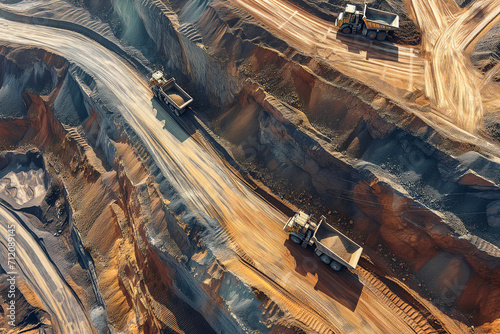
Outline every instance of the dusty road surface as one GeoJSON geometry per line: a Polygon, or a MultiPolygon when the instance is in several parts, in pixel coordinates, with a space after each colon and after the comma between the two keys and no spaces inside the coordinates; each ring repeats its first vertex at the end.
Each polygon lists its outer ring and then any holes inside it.
{"type": "Polygon", "coordinates": [[[425,90],[426,94],[435,104],[440,113],[447,117],[460,127],[470,131],[475,131],[483,118],[483,101],[481,90],[484,85],[483,77],[472,66],[465,51],[487,28],[491,28],[492,24],[500,20],[500,1],[496,0],[486,1],[477,1],[463,11],[459,13],[454,1],[433,0],[429,1],[413,0],[412,4],[419,26],[424,30],[424,48],[430,56],[426,60],[425,90]]]}
{"type": "Polygon", "coordinates": [[[321,59],[347,75],[357,79],[394,100],[413,108],[415,106],[404,100],[405,91],[414,92],[418,90],[424,91],[432,104],[433,115],[418,113],[421,118],[443,125],[443,120],[450,123],[443,126],[449,130],[455,126],[473,134],[480,125],[483,113],[481,89],[484,88],[485,82],[477,70],[473,68],[465,52],[466,48],[474,44],[477,36],[485,33],[492,25],[500,19],[500,2],[496,0],[477,1],[465,9],[459,8],[453,0],[415,0],[407,1],[423,33],[423,52],[417,49],[387,43],[371,42],[361,37],[339,35],[333,22],[325,21],[286,1],[270,0],[230,0],[265,26],[269,30],[301,52],[321,59]],[[436,115],[444,119],[435,121],[436,115]]]}
{"type": "MultiPolygon", "coordinates": [[[[161,123],[152,109],[152,93],[147,86],[146,79],[132,69],[120,58],[102,46],[78,34],[62,30],[13,22],[0,19],[0,42],[17,43],[45,48],[61,55],[81,67],[96,79],[97,87],[103,100],[114,105],[139,136],[163,173],[187,202],[192,211],[200,210],[217,219],[224,229],[218,233],[212,248],[221,263],[247,283],[265,293],[283,309],[290,312],[290,316],[310,330],[325,333],[411,333],[415,332],[430,333],[434,331],[425,319],[394,295],[389,300],[387,289],[363,269],[352,272],[346,270],[338,274],[321,265],[309,250],[303,250],[289,243],[282,227],[287,217],[268,205],[225,167],[216,154],[203,148],[194,140],[186,137],[176,123],[167,119],[161,123]],[[226,241],[229,245],[229,249],[217,246],[226,241]]],[[[460,333],[460,329],[452,327],[455,333],[460,333]]]]}
{"type": "Polygon", "coordinates": [[[424,80],[424,64],[418,49],[386,43],[373,42],[361,37],[349,35],[338,34],[334,23],[323,20],[286,1],[270,0],[230,0],[254,17],[257,21],[263,24],[272,32],[298,50],[305,54],[320,58],[327,63],[347,74],[392,96],[399,94],[396,88],[412,91],[417,88],[423,88],[424,80]]]}
{"type": "Polygon", "coordinates": [[[16,266],[17,276],[22,275],[27,282],[40,299],[48,312],[51,316],[52,325],[56,333],[94,333],[95,331],[86,314],[81,303],[62,277],[39,244],[30,232],[26,230],[24,226],[18,218],[26,219],[23,215],[15,216],[6,208],[0,204],[0,242],[7,250],[8,225],[15,225],[15,244],[16,266]]]}

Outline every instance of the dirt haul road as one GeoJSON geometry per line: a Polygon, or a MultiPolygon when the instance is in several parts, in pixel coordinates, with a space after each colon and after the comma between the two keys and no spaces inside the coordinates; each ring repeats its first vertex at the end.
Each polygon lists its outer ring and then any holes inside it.
{"type": "Polygon", "coordinates": [[[229,0],[247,12],[277,36],[302,53],[315,57],[319,57],[325,62],[333,66],[349,76],[356,78],[364,83],[377,88],[390,96],[397,96],[399,91],[394,88],[412,91],[416,88],[422,89],[424,82],[424,63],[417,49],[377,42],[373,42],[357,36],[338,34],[333,22],[325,21],[302,9],[285,1],[271,0],[229,0]]]}
{"type": "Polygon", "coordinates": [[[97,87],[102,100],[115,107],[136,132],[162,172],[188,204],[191,211],[201,211],[217,219],[224,229],[214,228],[214,242],[209,246],[222,264],[246,283],[265,293],[294,319],[301,326],[311,331],[325,333],[394,333],[433,332],[427,321],[417,312],[394,295],[380,282],[361,268],[352,273],[346,270],[339,274],[333,272],[326,266],[322,266],[309,250],[303,250],[289,243],[282,227],[287,217],[271,207],[228,170],[214,152],[207,152],[193,138],[176,139],[185,135],[174,120],[158,121],[152,108],[152,94],[144,77],[129,67],[122,59],[99,44],[78,34],[58,29],[12,22],[0,18],[0,42],[17,43],[49,49],[81,67],[96,79],[97,87]]]}
{"type": "MultiPolygon", "coordinates": [[[[349,76],[357,79],[389,97],[393,100],[411,107],[415,106],[404,99],[404,90],[411,92],[424,91],[432,103],[433,115],[416,113],[425,120],[442,124],[444,120],[450,123],[444,126],[453,129],[453,125],[473,134],[480,124],[483,114],[481,89],[487,84],[477,70],[473,68],[464,51],[474,43],[476,36],[482,34],[500,19],[500,4],[498,0],[475,1],[465,9],[460,9],[453,0],[406,0],[412,10],[423,33],[423,53],[416,49],[384,43],[374,42],[355,36],[341,36],[332,22],[323,20],[286,1],[272,0],[230,0],[265,26],[270,31],[304,54],[319,58],[349,76]],[[435,121],[436,115],[444,119],[435,121]]],[[[444,129],[453,136],[451,129],[444,129]]],[[[500,94],[497,88],[497,99],[500,94]]]]}
{"type": "MultiPolygon", "coordinates": [[[[22,274],[33,290],[43,303],[47,311],[51,316],[52,327],[56,333],[96,333],[96,332],[88,319],[81,303],[62,277],[39,244],[16,216],[13,215],[10,211],[0,204],[0,242],[7,250],[9,225],[15,225],[15,246],[16,266],[17,276],[22,274]]],[[[18,218],[24,218],[20,214],[18,218]]]]}
{"type": "Polygon", "coordinates": [[[471,131],[475,131],[483,118],[483,99],[481,90],[486,83],[478,71],[473,68],[465,51],[475,41],[477,36],[483,33],[500,19],[500,1],[496,0],[474,2],[460,13],[454,1],[433,0],[429,1],[413,0],[412,4],[419,26],[423,29],[424,39],[423,47],[429,56],[426,60],[425,87],[426,94],[440,112],[462,128],[471,131]]]}

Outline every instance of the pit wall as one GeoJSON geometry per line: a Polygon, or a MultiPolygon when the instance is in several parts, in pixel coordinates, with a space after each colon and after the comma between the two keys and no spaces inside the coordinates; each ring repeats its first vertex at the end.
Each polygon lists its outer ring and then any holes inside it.
{"type": "Polygon", "coordinates": [[[167,72],[174,74],[197,100],[208,101],[213,106],[208,112],[217,127],[228,110],[245,111],[255,109],[255,137],[254,141],[228,142],[234,155],[246,159],[248,151],[277,178],[292,175],[300,179],[302,187],[321,197],[332,207],[353,218],[355,225],[365,236],[366,246],[374,247],[381,242],[387,244],[394,253],[409,263],[439,299],[442,291],[451,291],[442,300],[445,305],[458,305],[479,315],[476,320],[481,326],[499,317],[499,263],[498,248],[479,238],[465,234],[464,223],[453,214],[441,214],[415,200],[415,196],[409,193],[410,186],[402,184],[401,173],[382,169],[370,153],[376,148],[372,142],[385,139],[398,142],[402,148],[398,152],[408,169],[423,177],[429,170],[415,168],[414,152],[434,161],[443,180],[472,189],[487,190],[494,198],[498,197],[498,182],[483,167],[468,172],[468,165],[437,148],[444,147],[453,151],[462,149],[459,143],[450,143],[418,119],[369,88],[296,53],[285,44],[278,42],[278,52],[262,44],[257,45],[242,37],[233,24],[227,24],[228,12],[235,13],[236,21],[240,19],[238,10],[228,9],[219,3],[208,6],[209,2],[190,1],[185,7],[192,9],[183,12],[176,2],[171,2],[174,8],[168,8],[159,1],[134,1],[134,6],[149,36],[153,40],[167,72]],[[273,90],[262,77],[274,74],[264,69],[273,64],[279,64],[281,81],[290,84],[272,92],[279,100],[269,94],[266,89],[273,90]],[[431,260],[438,261],[443,257],[447,258],[436,287],[431,284],[437,279],[426,274],[431,260]],[[193,40],[179,32],[187,22],[200,38],[193,40]],[[175,13],[188,18],[183,23],[175,13]],[[406,137],[398,137],[398,132],[404,132],[406,137]],[[404,208],[412,209],[401,214],[404,208]],[[457,170],[464,173],[455,176],[457,170]]]}
{"type": "MultiPolygon", "coordinates": [[[[85,249],[94,261],[98,284],[109,320],[115,331],[131,333],[156,333],[168,329],[176,332],[211,333],[214,327],[219,332],[237,333],[257,330],[264,333],[270,331],[278,320],[282,324],[283,313],[272,303],[256,298],[253,290],[219,264],[210,251],[199,240],[223,233],[215,222],[208,223],[209,218],[196,213],[180,211],[173,215],[158,187],[170,188],[165,179],[160,179],[159,173],[132,132],[117,125],[123,123],[119,116],[111,112],[99,101],[94,80],[79,68],[54,55],[36,49],[38,61],[58,73],[57,84],[51,94],[42,98],[32,93],[24,93],[23,98],[28,112],[23,119],[6,118],[0,121],[0,128],[9,130],[2,133],[2,147],[15,147],[19,145],[37,146],[58,170],[64,182],[73,213],[72,225],[80,234],[85,249]],[[77,128],[62,125],[55,116],[51,104],[64,98],[63,94],[75,95],[82,100],[87,116],[82,126],[77,128]],[[189,234],[181,226],[177,215],[183,215],[189,234]],[[272,312],[261,314],[269,305],[273,306],[272,312]],[[199,311],[208,321],[199,315],[195,310],[199,311]]],[[[17,61],[13,55],[4,49],[5,55],[17,61]]]]}
{"type": "MultiPolygon", "coordinates": [[[[385,243],[398,256],[408,263],[444,307],[457,304],[464,309],[478,311],[477,324],[486,324],[500,316],[498,304],[500,296],[500,258],[497,246],[467,232],[473,225],[452,212],[444,215],[428,206],[426,200],[411,192],[412,185],[405,184],[405,173],[413,172],[423,180],[430,171],[443,181],[425,181],[423,187],[439,189],[444,183],[455,191],[486,191],[494,199],[499,197],[498,180],[484,169],[469,170],[470,166],[439,149],[444,146],[458,153],[462,148],[459,143],[450,143],[412,114],[402,109],[368,87],[295,52],[285,44],[268,39],[268,43],[277,45],[278,52],[264,43],[256,44],[243,37],[238,20],[250,20],[228,3],[195,1],[180,5],[173,1],[170,9],[158,1],[135,2],[136,9],[150,38],[156,42],[157,51],[166,59],[165,69],[181,78],[182,82],[196,98],[209,101],[212,106],[209,111],[215,129],[225,122],[228,132],[218,132],[230,142],[227,146],[244,164],[250,150],[256,160],[277,178],[295,177],[304,189],[322,197],[333,208],[339,209],[354,219],[355,225],[365,236],[367,246],[375,248],[378,243],[385,243]],[[256,110],[250,124],[255,128],[253,141],[237,138],[231,142],[231,120],[224,119],[226,113],[250,112],[256,110]],[[373,152],[382,140],[396,142],[398,150],[384,158],[396,158],[403,167],[402,171],[379,168],[380,157],[374,156],[373,152]],[[443,264],[431,278],[428,273],[434,262],[438,262],[445,257],[443,264]],[[266,81],[271,76],[279,76],[281,80],[277,88],[266,81]],[[484,287],[478,295],[476,288],[478,281],[484,287]]],[[[486,239],[489,235],[474,231],[486,239]]]]}
{"type": "MultiPolygon", "coordinates": [[[[255,296],[251,288],[245,285],[235,276],[218,263],[211,250],[199,244],[200,239],[205,240],[215,235],[219,236],[224,233],[217,224],[209,222],[210,218],[188,210],[142,146],[139,139],[130,128],[117,127],[119,117],[108,110],[99,100],[99,93],[91,83],[91,87],[83,86],[85,106],[90,115],[84,125],[86,135],[93,148],[104,150],[107,162],[117,174],[122,196],[127,195],[112,208],[122,234],[133,237],[132,246],[149,255],[127,271],[135,273],[145,280],[146,291],[141,292],[151,301],[142,307],[149,309],[149,315],[163,324],[155,330],[169,326],[168,309],[176,309],[175,303],[184,303],[201,314],[208,323],[192,324],[187,333],[205,333],[211,331],[207,325],[219,332],[237,333],[257,330],[264,333],[269,331],[277,323],[278,307],[273,313],[262,315],[262,304],[255,296]],[[120,222],[120,216],[130,218],[132,226],[127,226],[120,222]],[[163,284],[168,284],[169,297],[165,298],[163,284]],[[180,215],[183,224],[187,224],[185,229],[181,228],[180,215]],[[133,177],[130,173],[142,175],[133,177]],[[169,202],[168,207],[163,197],[169,202]],[[149,269],[148,264],[155,265],[149,269]],[[149,256],[155,260],[148,260],[149,256]],[[145,265],[146,270],[141,269],[145,265]]],[[[107,247],[107,242],[100,241],[97,229],[101,227],[102,219],[97,218],[95,223],[88,232],[82,231],[83,243],[93,248],[107,247]]],[[[136,299],[140,293],[131,287],[131,291],[123,292],[128,298],[136,299]]],[[[78,76],[87,75],[78,68],[72,68],[71,73],[78,76]]],[[[136,281],[130,277],[122,278],[119,274],[118,280],[123,282],[136,281]]],[[[187,326],[190,317],[180,314],[184,318],[180,322],[187,326]]],[[[93,258],[102,258],[104,254],[90,252],[93,258]]],[[[146,327],[142,327],[141,332],[151,332],[146,327]]],[[[115,255],[109,257],[110,262],[115,255]]],[[[119,229],[115,226],[109,229],[119,229]]]]}

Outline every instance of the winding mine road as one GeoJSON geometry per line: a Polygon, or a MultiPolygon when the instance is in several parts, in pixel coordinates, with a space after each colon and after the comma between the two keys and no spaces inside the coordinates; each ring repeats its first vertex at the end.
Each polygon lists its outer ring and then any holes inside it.
{"type": "Polygon", "coordinates": [[[369,86],[373,86],[391,96],[401,95],[402,90],[412,91],[417,88],[423,89],[424,79],[424,61],[419,55],[419,49],[390,44],[370,41],[364,38],[339,34],[333,22],[323,20],[288,2],[276,0],[230,0],[236,5],[252,16],[280,38],[302,53],[321,59],[347,75],[356,78],[369,86]]]}
{"type": "MultiPolygon", "coordinates": [[[[487,82],[479,72],[473,68],[465,49],[474,44],[477,36],[483,34],[500,20],[500,0],[476,1],[464,9],[459,8],[454,0],[414,0],[408,1],[423,35],[423,50],[385,43],[371,42],[363,38],[338,34],[333,22],[323,20],[287,1],[275,0],[229,0],[234,4],[252,16],[274,34],[302,53],[324,61],[347,75],[356,79],[397,101],[413,109],[416,105],[404,99],[405,92],[424,91],[432,104],[433,116],[437,115],[443,119],[436,121],[434,117],[420,113],[419,117],[436,123],[449,122],[448,129],[454,126],[473,134],[480,127],[483,115],[483,101],[482,90],[487,82]]],[[[495,101],[500,104],[500,93],[497,86],[495,101]]],[[[489,73],[490,78],[495,73],[489,73]]]]}
{"type": "Polygon", "coordinates": [[[500,20],[500,0],[495,0],[474,2],[462,12],[457,13],[458,7],[454,1],[433,0],[429,1],[415,0],[412,3],[419,24],[422,28],[425,36],[423,46],[429,56],[426,60],[425,93],[440,112],[460,127],[469,131],[474,132],[481,123],[483,116],[483,100],[481,91],[484,86],[483,76],[471,66],[466,49],[475,41],[477,36],[485,32],[492,24],[500,20]],[[434,26],[429,22],[438,22],[434,26]]]}
{"type": "Polygon", "coordinates": [[[16,249],[15,247],[17,279],[21,273],[43,303],[47,311],[51,316],[52,326],[56,333],[94,333],[94,329],[81,303],[62,277],[40,245],[29,231],[27,231],[20,219],[27,219],[20,213],[17,217],[0,203],[0,242],[7,250],[8,225],[15,225],[15,237],[16,249]]]}
{"type": "MultiPolygon", "coordinates": [[[[212,245],[216,256],[227,269],[236,274],[245,282],[263,292],[300,323],[311,331],[326,333],[430,333],[434,331],[426,320],[396,296],[386,293],[388,289],[362,269],[351,272],[346,270],[338,274],[321,265],[312,252],[298,248],[287,241],[287,235],[281,230],[286,217],[265,202],[225,167],[223,163],[214,152],[208,151],[190,137],[180,142],[177,138],[182,131],[174,121],[165,125],[170,131],[164,129],[165,124],[157,119],[152,109],[152,94],[144,77],[133,69],[122,59],[99,44],[79,34],[58,29],[15,22],[0,19],[0,43],[14,43],[43,48],[59,54],[82,68],[96,79],[99,95],[105,103],[116,108],[139,136],[153,158],[165,176],[188,203],[190,210],[202,210],[219,221],[225,231],[218,236],[221,242],[212,245]],[[231,249],[218,249],[216,245],[228,241],[231,249]]],[[[61,323],[68,316],[61,313],[61,323]]]]}

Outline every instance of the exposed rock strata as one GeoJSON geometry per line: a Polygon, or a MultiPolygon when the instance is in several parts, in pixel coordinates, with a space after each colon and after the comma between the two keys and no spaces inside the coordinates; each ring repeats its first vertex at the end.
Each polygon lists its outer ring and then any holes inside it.
{"type": "MultiPolygon", "coordinates": [[[[138,141],[132,144],[133,133],[122,126],[119,116],[109,113],[99,101],[91,98],[96,95],[94,81],[80,69],[45,51],[35,50],[28,59],[32,62],[41,61],[58,73],[54,90],[43,99],[32,93],[22,94],[28,115],[22,119],[4,118],[0,124],[11,131],[2,132],[2,148],[14,148],[27,145],[40,149],[45,157],[46,162],[61,178],[60,191],[64,191],[71,209],[70,228],[58,219],[53,228],[58,237],[72,240],[73,227],[78,231],[85,250],[78,250],[91,257],[99,297],[91,297],[93,292],[88,280],[83,288],[78,276],[89,267],[82,264],[79,270],[69,271],[67,280],[81,299],[89,299],[87,310],[96,327],[105,333],[108,321],[113,331],[133,333],[158,333],[165,330],[189,333],[210,333],[214,327],[220,331],[233,333],[249,330],[270,331],[266,326],[285,329],[290,326],[281,318],[283,314],[276,305],[262,297],[258,300],[253,291],[222,266],[200,240],[206,237],[207,217],[194,213],[184,217],[184,223],[169,209],[154,177],[156,168],[138,141]],[[69,99],[59,94],[69,94],[81,97],[86,115],[84,123],[76,128],[61,124],[53,110],[58,104],[53,101],[69,99]],[[269,310],[265,316],[261,315],[262,309],[269,310]],[[99,314],[105,310],[104,320],[99,314]],[[246,306],[239,310],[239,303],[246,306]]],[[[49,317],[43,313],[43,307],[34,310],[28,305],[23,309],[39,318],[33,318],[35,324],[51,327],[49,317]]],[[[3,53],[16,64],[20,61],[7,48],[3,53]]],[[[27,322],[23,326],[27,330],[31,323],[27,322]]]]}
{"type": "MultiPolygon", "coordinates": [[[[362,222],[367,220],[374,224],[365,232],[374,245],[382,240],[398,255],[412,263],[413,270],[417,271],[428,261],[443,251],[463,255],[474,273],[490,281],[491,297],[498,291],[498,252],[495,246],[467,234],[469,229],[492,242],[496,239],[488,231],[480,232],[487,224],[487,216],[473,217],[462,214],[457,201],[450,206],[450,200],[458,201],[457,192],[470,192],[471,196],[464,199],[473,205],[467,212],[485,212],[490,199],[498,197],[498,181],[484,170],[474,168],[472,161],[452,159],[447,151],[460,156],[465,148],[442,137],[414,116],[409,116],[404,110],[388,101],[374,91],[332,70],[326,70],[313,60],[301,58],[285,44],[280,44],[274,37],[257,34],[254,40],[250,27],[258,27],[252,20],[226,2],[216,2],[207,7],[196,7],[195,2],[182,7],[167,8],[157,2],[152,2],[146,6],[137,9],[150,36],[162,36],[157,45],[159,51],[168,59],[166,66],[173,73],[185,73],[192,91],[200,92],[213,104],[223,107],[228,104],[236,117],[234,122],[224,114],[213,123],[216,128],[220,125],[228,135],[243,124],[254,137],[254,142],[235,138],[233,153],[244,159],[257,152],[257,161],[270,169],[278,179],[292,174],[304,188],[322,196],[331,206],[349,208],[344,212],[362,222]],[[412,217],[401,218],[398,210],[379,210],[387,205],[385,197],[397,202],[417,203],[412,217]],[[182,15],[177,18],[172,11],[182,11],[203,41],[202,46],[175,30],[184,24],[182,15]],[[453,175],[470,168],[478,173],[478,185],[468,176],[453,175]],[[270,76],[280,75],[282,86],[266,82],[270,76]],[[435,197],[434,192],[447,186],[447,198],[435,197]],[[252,110],[254,117],[242,121],[237,115],[252,110]],[[370,205],[363,202],[363,192],[369,192],[370,205]],[[437,175],[434,181],[425,177],[431,171],[437,175]],[[197,14],[194,19],[186,13],[196,9],[197,14]],[[351,157],[370,162],[357,164],[351,157]],[[345,150],[348,155],[339,155],[334,150],[345,150]],[[445,210],[445,215],[436,214],[434,210],[445,210]],[[266,70],[271,64],[277,64],[276,69],[266,70]],[[430,242],[431,248],[427,247],[422,238],[430,242]],[[413,254],[406,253],[406,249],[415,249],[413,254]],[[302,109],[303,113],[299,112],[289,105],[302,109]],[[398,237],[398,231],[405,231],[403,236],[398,237]],[[482,193],[473,194],[481,186],[482,193]],[[416,223],[407,223],[405,219],[410,219],[416,223]],[[372,163],[386,167],[375,167],[372,163]],[[424,192],[431,197],[421,196],[424,192]],[[239,106],[231,104],[236,100],[239,106]]],[[[467,308],[474,308],[480,305],[462,305],[467,308]]],[[[490,312],[491,319],[498,317],[490,312]]]]}
{"type": "MultiPolygon", "coordinates": [[[[331,207],[345,208],[344,213],[354,219],[356,227],[365,234],[367,245],[373,247],[382,241],[396,254],[410,263],[415,272],[422,272],[422,280],[429,280],[425,268],[444,260],[451,269],[441,276],[442,287],[458,279],[460,287],[452,291],[455,295],[444,301],[478,312],[477,324],[483,325],[498,318],[499,264],[498,247],[468,233],[469,229],[487,239],[490,230],[481,231],[489,220],[485,214],[478,219],[463,216],[458,207],[468,201],[478,213],[483,211],[498,199],[498,181],[492,171],[497,167],[496,161],[480,156],[472,157],[461,154],[469,149],[442,137],[431,128],[361,83],[353,81],[333,70],[326,70],[314,60],[300,55],[272,36],[261,37],[259,29],[255,35],[246,36],[248,30],[241,27],[256,27],[255,23],[226,3],[218,3],[199,9],[191,1],[181,17],[175,15],[183,8],[172,8],[155,1],[134,4],[149,36],[156,41],[157,52],[167,59],[165,66],[190,88],[223,111],[210,110],[207,114],[213,117],[214,127],[224,129],[222,134],[232,141],[234,155],[242,160],[251,157],[268,168],[278,179],[293,175],[306,190],[318,195],[331,207]],[[438,193],[443,190],[455,201],[454,193],[471,193],[456,207],[449,206],[438,193]],[[238,126],[246,127],[250,123],[248,130],[255,138],[252,142],[236,137],[238,126]],[[270,73],[280,75],[283,86],[266,85],[266,79],[270,73]],[[254,118],[240,120],[240,113],[251,112],[254,118]],[[419,196],[421,189],[435,195],[426,198],[419,196]],[[438,176],[434,181],[424,177],[431,172],[438,176]],[[280,70],[265,68],[278,62],[280,70]],[[233,110],[234,121],[224,112],[233,110]],[[193,28],[180,29],[188,22],[193,28]],[[194,40],[189,39],[196,34],[202,38],[194,40]]],[[[117,137],[118,129],[112,129],[110,138],[102,134],[98,123],[103,113],[90,109],[91,116],[85,127],[91,141],[102,148],[108,164],[118,171],[115,142],[126,141],[117,137]]],[[[8,127],[14,138],[22,137],[28,125],[22,121],[12,121],[8,127]]],[[[99,240],[94,240],[91,249],[96,257],[113,254],[111,249],[99,250],[99,240]]],[[[99,179],[100,167],[88,170],[88,177],[99,179]]],[[[122,189],[129,189],[130,185],[118,176],[114,176],[122,189]]],[[[113,215],[126,217],[126,200],[120,207],[123,213],[115,210],[113,215]]],[[[133,263],[116,265],[131,271],[137,270],[133,263]]],[[[129,295],[148,295],[143,291],[134,291],[125,289],[129,295]]],[[[83,238],[92,234],[90,225],[83,238]]],[[[186,258],[193,258],[193,249],[186,258]]],[[[109,279],[109,287],[116,283],[109,279]]],[[[123,305],[119,299],[114,305],[123,305]]],[[[139,248],[147,254],[147,248],[139,248]]]]}

